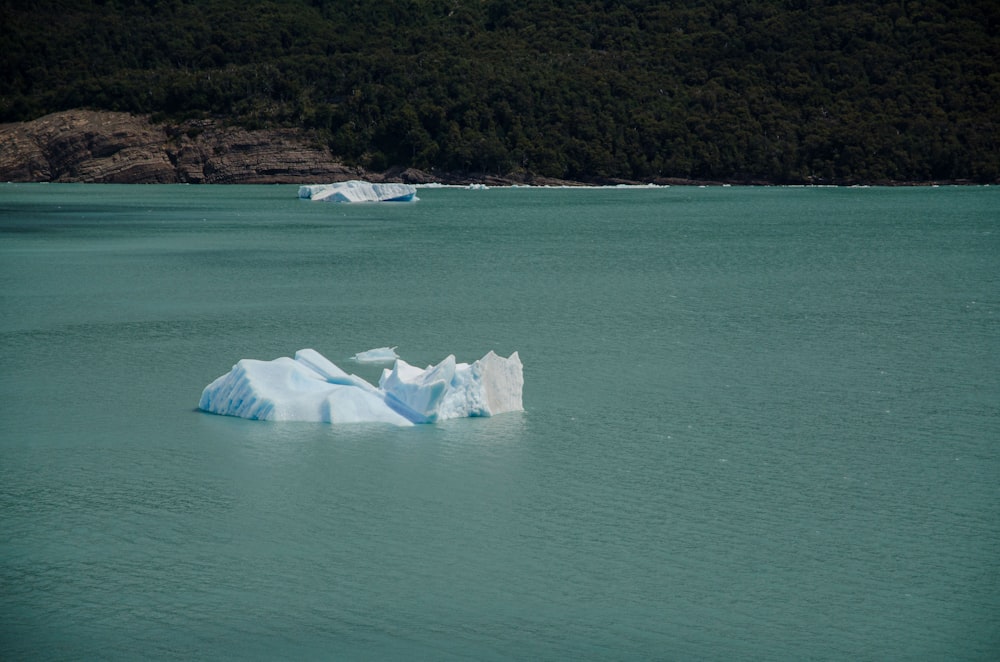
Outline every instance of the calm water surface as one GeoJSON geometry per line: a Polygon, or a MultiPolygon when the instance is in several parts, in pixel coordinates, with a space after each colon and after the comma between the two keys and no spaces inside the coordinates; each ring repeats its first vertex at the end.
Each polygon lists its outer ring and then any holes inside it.
{"type": "Polygon", "coordinates": [[[1000,188],[844,189],[748,188],[423,190],[414,205],[333,205],[297,200],[295,187],[7,185],[0,191],[0,659],[406,659],[449,660],[672,659],[998,659],[1000,640],[1000,188]],[[201,389],[241,358],[272,359],[308,346],[373,381],[380,368],[351,364],[346,357],[385,344],[415,365],[519,350],[525,366],[525,412],[411,428],[250,422],[196,412],[201,389]]]}

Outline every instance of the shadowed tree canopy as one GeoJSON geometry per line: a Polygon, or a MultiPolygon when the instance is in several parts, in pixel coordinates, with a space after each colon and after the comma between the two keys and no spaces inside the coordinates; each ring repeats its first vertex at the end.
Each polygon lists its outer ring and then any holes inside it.
{"type": "Polygon", "coordinates": [[[32,3],[0,1],[0,122],[20,121],[75,107],[149,113],[160,119],[215,117],[248,127],[295,126],[311,132],[347,161],[375,169],[397,166],[495,174],[521,173],[580,180],[652,180],[665,177],[745,181],[853,183],[899,180],[1000,180],[1000,4],[992,0],[904,0],[889,2],[818,0],[39,0],[32,3]]]}

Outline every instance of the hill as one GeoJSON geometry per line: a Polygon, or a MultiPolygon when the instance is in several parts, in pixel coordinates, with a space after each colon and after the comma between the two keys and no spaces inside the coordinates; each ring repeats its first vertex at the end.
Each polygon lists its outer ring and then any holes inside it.
{"type": "Polygon", "coordinates": [[[946,180],[1000,181],[1000,5],[993,0],[868,2],[821,0],[519,0],[198,0],[41,0],[31,3],[0,1],[0,122],[28,121],[58,111],[81,108],[150,115],[155,122],[176,127],[193,120],[230,124],[246,130],[293,128],[350,166],[381,172],[391,167],[524,178],[545,177],[585,181],[650,181],[667,178],[788,183],[841,183],[946,180]]]}

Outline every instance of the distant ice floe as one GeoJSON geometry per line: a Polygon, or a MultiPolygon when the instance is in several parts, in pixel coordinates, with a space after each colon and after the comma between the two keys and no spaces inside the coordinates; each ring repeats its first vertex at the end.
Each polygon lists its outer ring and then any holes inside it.
{"type": "Polygon", "coordinates": [[[356,180],[329,184],[306,185],[300,186],[297,197],[314,201],[337,202],[414,202],[420,199],[416,197],[416,187],[411,185],[399,183],[374,183],[356,180]]]}
{"type": "Polygon", "coordinates": [[[357,376],[344,371],[313,349],[301,349],[291,358],[283,357],[269,361],[242,359],[231,370],[204,388],[198,407],[206,412],[258,420],[342,423],[379,422],[402,426],[463,417],[491,416],[507,412],[522,410],[523,368],[517,351],[505,359],[491,351],[473,363],[458,363],[451,354],[438,364],[421,370],[397,358],[392,369],[384,369],[377,387],[357,376]]]}
{"type": "Polygon", "coordinates": [[[396,347],[382,347],[369,350],[355,354],[352,358],[356,361],[362,363],[382,363],[391,362],[399,358],[395,351],[396,347]]]}

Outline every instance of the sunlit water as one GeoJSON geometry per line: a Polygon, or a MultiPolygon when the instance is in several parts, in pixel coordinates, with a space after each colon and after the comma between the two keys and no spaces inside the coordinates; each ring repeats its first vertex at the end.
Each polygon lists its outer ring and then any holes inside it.
{"type": "Polygon", "coordinates": [[[0,185],[0,659],[426,659],[430,660],[549,659],[997,659],[1000,639],[1000,188],[885,189],[683,188],[628,190],[421,190],[416,205],[334,205],[298,200],[295,187],[0,185]],[[241,358],[271,359],[308,346],[374,382],[381,368],[349,363],[354,353],[386,345],[417,365],[519,350],[525,366],[524,413],[411,428],[251,422],[196,411],[202,388],[241,358]]]}

